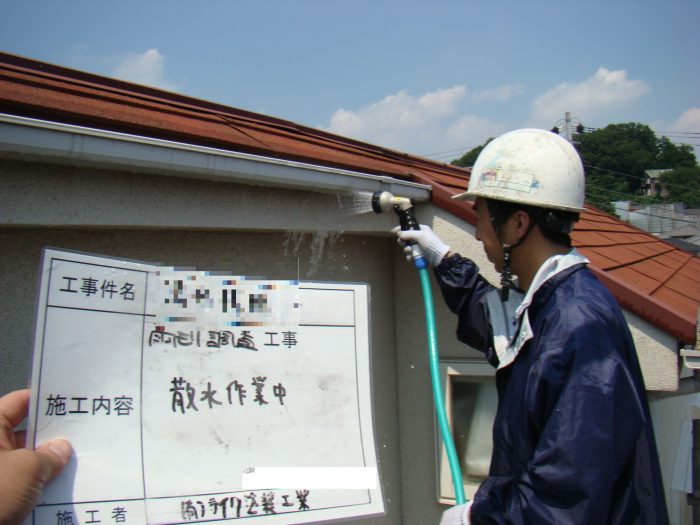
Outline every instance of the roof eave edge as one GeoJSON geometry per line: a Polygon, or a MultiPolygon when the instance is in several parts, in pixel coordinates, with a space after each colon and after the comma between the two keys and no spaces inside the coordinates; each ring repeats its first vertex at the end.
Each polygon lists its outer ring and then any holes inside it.
{"type": "Polygon", "coordinates": [[[416,203],[430,200],[431,185],[397,179],[389,176],[378,175],[239,152],[91,128],[0,113],[0,156],[76,165],[136,169],[143,172],[190,178],[198,178],[311,191],[352,193],[359,192],[389,191],[413,199],[416,203]]]}
{"type": "Polygon", "coordinates": [[[682,343],[694,345],[696,340],[696,328],[695,319],[684,315],[668,305],[664,305],[652,297],[637,293],[628,285],[616,277],[594,266],[588,266],[598,278],[614,295],[622,307],[646,320],[677,338],[682,343]]]}

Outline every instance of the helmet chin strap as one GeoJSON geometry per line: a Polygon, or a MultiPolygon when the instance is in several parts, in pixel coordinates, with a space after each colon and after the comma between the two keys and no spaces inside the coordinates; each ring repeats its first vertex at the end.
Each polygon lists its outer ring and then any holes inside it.
{"type": "Polygon", "coordinates": [[[500,297],[502,302],[507,302],[509,295],[509,290],[516,287],[513,283],[512,264],[512,254],[513,250],[522,244],[535,226],[537,220],[533,216],[527,230],[521,238],[513,245],[501,242],[501,235],[500,226],[496,224],[489,208],[490,221],[503,250],[503,267],[501,273],[501,282],[500,297]]]}
{"type": "Polygon", "coordinates": [[[511,245],[503,243],[502,245],[503,255],[503,268],[501,272],[501,285],[500,294],[502,303],[508,300],[510,288],[515,289],[515,285],[513,284],[512,265],[512,254],[513,250],[522,244],[532,230],[535,224],[534,220],[525,233],[516,243],[511,245]]]}
{"type": "Polygon", "coordinates": [[[507,244],[502,244],[502,248],[504,257],[503,262],[503,268],[501,274],[501,282],[500,297],[502,302],[507,302],[509,295],[509,290],[514,287],[512,280],[512,271],[511,267],[512,249],[515,247],[507,244]]]}

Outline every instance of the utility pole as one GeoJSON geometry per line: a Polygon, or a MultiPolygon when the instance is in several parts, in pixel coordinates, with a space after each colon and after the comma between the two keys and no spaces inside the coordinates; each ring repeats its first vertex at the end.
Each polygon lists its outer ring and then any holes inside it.
{"type": "Polygon", "coordinates": [[[567,141],[572,142],[571,120],[571,116],[569,111],[565,112],[565,137],[567,141]]]}
{"type": "Polygon", "coordinates": [[[577,117],[572,117],[570,112],[566,111],[564,120],[559,120],[552,129],[552,131],[563,136],[567,141],[573,144],[573,136],[575,129],[578,133],[578,128],[584,129],[583,128],[581,123],[577,117]]]}

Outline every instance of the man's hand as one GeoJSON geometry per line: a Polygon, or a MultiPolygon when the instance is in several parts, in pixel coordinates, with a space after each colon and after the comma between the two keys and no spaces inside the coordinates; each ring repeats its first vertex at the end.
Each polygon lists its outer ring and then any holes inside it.
{"type": "Polygon", "coordinates": [[[469,502],[464,504],[456,505],[445,511],[442,516],[440,523],[440,525],[470,525],[470,514],[471,502],[469,502]]]}
{"type": "Polygon", "coordinates": [[[58,475],[70,459],[72,448],[66,440],[58,439],[50,441],[33,450],[25,449],[25,431],[15,431],[15,427],[25,419],[29,404],[30,390],[19,390],[0,397],[0,525],[20,525],[39,501],[46,483],[58,475]]]}
{"type": "Polygon", "coordinates": [[[391,231],[397,235],[399,244],[403,246],[409,261],[411,258],[411,251],[407,244],[412,243],[419,245],[429,264],[434,267],[437,266],[448,253],[450,249],[432,230],[429,226],[420,224],[420,230],[401,230],[399,226],[391,231]]]}

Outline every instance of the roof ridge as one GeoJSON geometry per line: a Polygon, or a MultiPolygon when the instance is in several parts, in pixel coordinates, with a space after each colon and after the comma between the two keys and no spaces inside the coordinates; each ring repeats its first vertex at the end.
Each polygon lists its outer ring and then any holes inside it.
{"type": "MultiPolygon", "coordinates": [[[[653,289],[650,293],[652,296],[657,290],[663,286],[679,272],[684,266],[693,256],[692,254],[685,254],[687,256],[684,261],[680,262],[677,266],[666,279],[653,289]]],[[[663,253],[668,253],[667,251],[663,253]]],[[[676,250],[679,251],[683,250],[676,250]]]]}
{"type": "Polygon", "coordinates": [[[321,129],[309,127],[304,125],[295,124],[292,126],[274,126],[282,129],[286,128],[306,137],[316,139],[322,139],[329,143],[350,149],[359,149],[368,154],[389,159],[400,162],[410,167],[425,165],[429,166],[433,169],[438,169],[442,170],[446,173],[456,176],[468,176],[470,172],[463,168],[425,158],[420,156],[381,146],[334,134],[321,129]]]}
{"type": "MultiPolygon", "coordinates": [[[[267,116],[185,95],[111,77],[107,77],[46,63],[43,69],[35,68],[32,60],[10,54],[0,52],[0,66],[17,74],[32,76],[65,84],[71,90],[77,87],[88,88],[100,92],[96,97],[105,99],[113,95],[133,100],[132,105],[141,107],[145,104],[153,104],[224,120],[229,124],[231,120],[239,119],[251,124],[256,124],[301,135],[311,138],[321,139],[348,148],[358,148],[377,157],[388,157],[392,160],[405,163],[409,166],[416,164],[428,165],[435,169],[439,168],[449,173],[453,170],[455,175],[462,174],[463,169],[421,157],[345,137],[276,117],[267,116]]],[[[259,143],[265,144],[248,134],[243,134],[259,143]]],[[[242,128],[234,126],[237,131],[243,133],[242,128]]]]}
{"type": "MultiPolygon", "coordinates": [[[[678,250],[678,248],[663,242],[662,240],[652,235],[646,235],[648,240],[644,241],[630,240],[625,241],[621,241],[615,240],[616,244],[622,246],[627,246],[639,244],[642,245],[649,244],[653,238],[653,242],[663,244],[668,246],[668,251],[678,250]]],[[[641,235],[637,233],[615,232],[607,231],[597,231],[602,235],[607,237],[605,238],[611,238],[605,235],[607,234],[628,235],[641,235]]],[[[594,231],[593,229],[588,231],[594,231]]]]}
{"type": "MultiPolygon", "coordinates": [[[[640,258],[634,260],[630,262],[622,263],[612,266],[606,267],[606,271],[610,271],[626,267],[646,261],[651,260],[659,256],[664,255],[675,250],[668,250],[653,255],[647,256],[640,254],[640,258]]],[[[678,270],[687,260],[678,267],[673,270],[674,273],[678,271],[678,270]]],[[[602,246],[586,246],[586,248],[599,248],[602,246]]]]}
{"type": "Polygon", "coordinates": [[[19,74],[30,75],[48,80],[64,83],[69,86],[79,86],[101,91],[108,94],[130,98],[140,102],[148,102],[204,114],[215,115],[225,114],[250,121],[294,129],[298,126],[291,121],[217,103],[147,85],[127,81],[113,77],[104,76],[51,64],[42,64],[47,67],[40,69],[32,66],[33,60],[0,51],[0,68],[19,74]],[[23,60],[31,63],[21,64],[23,60]]]}
{"type": "MultiPolygon", "coordinates": [[[[63,85],[60,90],[66,94],[87,97],[108,103],[121,104],[135,108],[156,111],[166,111],[167,107],[174,113],[188,113],[191,118],[198,116],[202,119],[214,120],[219,114],[217,110],[199,107],[195,105],[166,99],[141,93],[137,91],[129,91],[119,88],[115,88],[105,84],[97,84],[72,78],[64,78],[48,73],[32,70],[30,71],[8,67],[0,62],[0,78],[4,78],[3,71],[23,76],[22,81],[25,85],[33,85],[45,89],[47,81],[63,85]],[[91,92],[83,91],[87,89],[91,92]],[[120,100],[115,100],[117,96],[120,100]]],[[[136,83],[132,86],[142,87],[136,83]]],[[[60,88],[53,88],[58,92],[60,88]]]]}
{"type": "Polygon", "coordinates": [[[248,133],[240,126],[238,126],[228,118],[224,115],[217,114],[221,119],[225,125],[230,127],[234,129],[254,141],[260,144],[271,151],[275,151],[274,148],[262,141],[248,133]]]}

